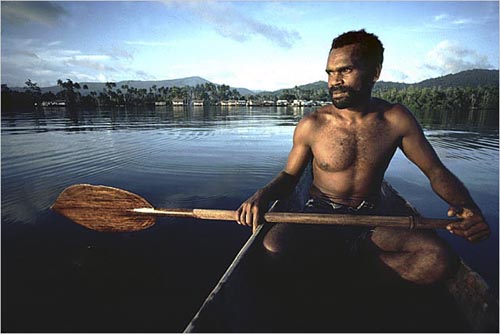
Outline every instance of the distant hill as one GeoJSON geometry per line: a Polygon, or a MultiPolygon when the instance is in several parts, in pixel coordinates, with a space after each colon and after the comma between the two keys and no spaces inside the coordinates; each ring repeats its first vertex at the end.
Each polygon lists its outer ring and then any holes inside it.
{"type": "Polygon", "coordinates": [[[380,81],[376,82],[373,89],[374,91],[379,90],[392,89],[390,88],[401,89],[408,87],[412,84],[401,83],[395,82],[380,81]]]}
{"type": "Polygon", "coordinates": [[[469,87],[490,86],[499,87],[499,70],[474,69],[460,72],[455,74],[449,74],[441,77],[425,80],[416,84],[419,87],[433,87],[440,86],[445,88],[450,87],[469,87]]]}
{"type": "MultiPolygon", "coordinates": [[[[380,81],[375,84],[374,91],[393,88],[400,89],[410,86],[422,87],[440,87],[444,88],[451,87],[458,87],[499,86],[499,70],[474,69],[460,72],[455,74],[449,74],[441,77],[429,79],[413,84],[380,81]]],[[[198,76],[189,77],[169,80],[147,81],[132,80],[116,82],[117,89],[124,85],[141,89],[143,88],[148,89],[154,85],[158,87],[174,87],[195,86],[211,82],[198,76]]],[[[273,91],[262,91],[258,92],[243,88],[230,88],[235,89],[243,96],[256,95],[281,95],[286,90],[294,90],[295,87],[273,91]]],[[[85,95],[92,91],[101,92],[105,87],[105,83],[93,82],[79,82],[80,86],[87,85],[89,90],[80,89],[80,92],[85,95]]],[[[300,90],[312,90],[327,89],[327,81],[318,81],[313,83],[297,86],[300,90]]],[[[55,94],[62,89],[58,86],[51,86],[49,87],[41,87],[42,93],[51,91],[55,94]]],[[[24,87],[13,87],[12,90],[24,91],[24,87]]]]}
{"type": "MultiPolygon", "coordinates": [[[[467,70],[454,74],[450,74],[440,77],[429,79],[416,83],[411,84],[395,82],[379,81],[374,85],[374,91],[394,88],[397,89],[402,89],[411,86],[415,86],[420,88],[429,87],[440,87],[444,88],[453,87],[471,87],[488,86],[499,87],[499,70],[473,69],[475,70],[467,70]]],[[[309,89],[317,90],[322,88],[327,89],[327,81],[317,81],[317,82],[299,86],[297,87],[304,90],[309,89]]],[[[281,89],[273,92],[263,92],[260,94],[269,94],[278,95],[282,94],[285,89],[281,89]]],[[[288,90],[292,90],[295,88],[288,88],[288,90]]]]}
{"type": "MultiPolygon", "coordinates": [[[[318,81],[316,82],[297,86],[295,86],[301,90],[311,90],[328,89],[326,81],[318,81]]],[[[290,90],[294,91],[295,87],[291,88],[287,88],[274,91],[262,91],[257,94],[260,95],[272,95],[277,96],[283,94],[285,90],[290,90]]]]}
{"type": "MultiPolygon", "coordinates": [[[[175,86],[180,87],[201,85],[212,82],[198,76],[194,76],[190,77],[176,79],[166,80],[151,81],[131,80],[115,82],[116,84],[116,89],[121,89],[121,86],[125,85],[139,89],[148,89],[155,85],[159,88],[162,87],[167,87],[169,88],[175,86]]],[[[81,89],[80,92],[85,95],[92,91],[99,92],[103,91],[105,88],[105,82],[79,82],[81,87],[87,84],[88,90],[81,89]]],[[[44,93],[51,91],[53,93],[57,93],[62,89],[56,85],[55,86],[41,87],[41,92],[44,93]]],[[[254,92],[245,88],[238,88],[230,87],[233,89],[237,89],[241,95],[250,95],[255,94],[254,92]]],[[[16,87],[10,89],[19,90],[24,90],[24,88],[16,87]]]]}
{"type": "Polygon", "coordinates": [[[411,84],[388,82],[381,81],[376,83],[374,90],[381,89],[388,89],[392,88],[401,89],[409,86],[413,86],[421,88],[430,87],[452,88],[459,87],[478,87],[482,86],[497,87],[499,86],[499,70],[473,69],[475,70],[468,70],[435,78],[428,79],[417,83],[411,84]]]}

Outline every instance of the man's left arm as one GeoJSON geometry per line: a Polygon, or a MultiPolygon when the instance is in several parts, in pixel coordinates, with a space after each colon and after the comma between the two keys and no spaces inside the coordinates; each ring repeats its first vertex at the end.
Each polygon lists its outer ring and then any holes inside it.
{"type": "Polygon", "coordinates": [[[464,238],[471,242],[476,242],[486,239],[490,233],[490,229],[484,218],[480,209],[473,200],[468,191],[461,181],[451,172],[446,168],[437,155],[433,148],[425,137],[419,124],[410,112],[406,110],[402,110],[401,118],[398,125],[402,131],[402,137],[400,147],[403,152],[411,161],[417,165],[428,178],[435,193],[437,194],[450,205],[448,212],[448,216],[455,216],[462,219],[460,222],[450,223],[447,227],[448,231],[464,238]]]}

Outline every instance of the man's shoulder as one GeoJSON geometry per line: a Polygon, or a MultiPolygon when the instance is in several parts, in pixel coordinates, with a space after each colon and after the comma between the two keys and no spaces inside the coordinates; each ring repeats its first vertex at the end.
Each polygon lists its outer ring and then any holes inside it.
{"type": "Polygon", "coordinates": [[[299,122],[296,127],[296,132],[301,133],[308,136],[314,133],[327,122],[329,117],[331,117],[331,111],[326,106],[313,111],[306,115],[302,117],[302,118],[299,122]]]}
{"type": "Polygon", "coordinates": [[[410,110],[405,106],[399,103],[393,103],[377,98],[373,98],[373,102],[377,111],[385,118],[389,120],[401,120],[407,118],[411,118],[412,114],[410,110]]]}
{"type": "Polygon", "coordinates": [[[299,123],[300,124],[307,124],[312,125],[317,124],[317,123],[322,121],[322,119],[326,117],[329,113],[328,108],[325,107],[327,106],[325,106],[306,114],[308,115],[304,115],[299,123]]]}
{"type": "Polygon", "coordinates": [[[377,102],[379,107],[378,109],[381,116],[388,124],[391,128],[396,130],[399,132],[405,133],[412,129],[418,128],[419,126],[418,122],[411,111],[405,106],[399,103],[391,103],[377,98],[377,102]]]}

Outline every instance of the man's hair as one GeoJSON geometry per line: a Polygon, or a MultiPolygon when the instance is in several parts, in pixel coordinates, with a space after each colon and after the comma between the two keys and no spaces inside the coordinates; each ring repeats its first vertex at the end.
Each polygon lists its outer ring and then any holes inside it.
{"type": "Polygon", "coordinates": [[[374,70],[377,66],[382,66],[383,60],[383,56],[384,48],[382,44],[376,35],[368,33],[363,29],[358,31],[350,31],[342,34],[337,37],[333,40],[330,52],[334,49],[340,48],[349,45],[359,45],[360,54],[363,60],[374,70]]]}

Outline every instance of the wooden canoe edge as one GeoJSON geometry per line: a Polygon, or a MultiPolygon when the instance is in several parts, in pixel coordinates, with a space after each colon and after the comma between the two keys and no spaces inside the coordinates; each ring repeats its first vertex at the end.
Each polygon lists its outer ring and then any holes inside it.
{"type": "Polygon", "coordinates": [[[190,333],[199,332],[198,327],[198,322],[203,321],[201,318],[205,310],[213,306],[217,301],[217,299],[221,291],[223,291],[230,278],[240,265],[244,257],[248,251],[252,246],[254,242],[259,236],[263,228],[263,225],[260,225],[255,233],[251,236],[240,250],[231,264],[213,289],[203,303],[196,314],[190,321],[186,328],[184,329],[183,333],[190,333]]]}
{"type": "MultiPolygon", "coordinates": [[[[183,331],[185,333],[204,332],[203,327],[207,317],[206,314],[209,314],[211,309],[217,309],[219,304],[224,298],[221,297],[225,290],[231,290],[226,288],[232,276],[236,276],[238,271],[245,266],[245,260],[246,256],[250,251],[259,247],[259,241],[261,241],[273,223],[259,225],[255,233],[253,233],[238,253],[233,261],[217,284],[208,296],[198,311],[183,331]]],[[[269,210],[271,212],[277,210],[293,207],[297,210],[299,205],[304,204],[303,197],[305,192],[309,187],[312,180],[312,171],[309,164],[303,174],[292,195],[285,199],[275,201],[269,210]]]]}
{"type": "MultiPolygon", "coordinates": [[[[239,268],[242,264],[243,260],[251,248],[255,247],[257,240],[261,240],[264,234],[263,230],[268,229],[264,224],[258,226],[257,230],[248,239],[238,253],[226,271],[200,307],[198,311],[189,323],[183,332],[188,333],[199,332],[197,323],[205,321],[201,317],[205,310],[213,307],[217,302],[217,298],[219,298],[220,292],[225,290],[225,288],[231,277],[239,268]]],[[[272,211],[278,201],[276,201],[269,211],[272,211]]]]}
{"type": "Polygon", "coordinates": [[[459,268],[455,275],[445,282],[448,291],[454,299],[467,322],[475,332],[499,332],[499,307],[498,298],[494,296],[488,284],[478,273],[474,271],[460,259],[459,268]]]}
{"type": "MultiPolygon", "coordinates": [[[[499,332],[499,307],[498,298],[494,296],[487,282],[476,272],[471,268],[460,258],[458,269],[454,276],[444,282],[446,288],[457,304],[458,308],[471,328],[477,332],[499,332]]],[[[391,186],[388,182],[384,181],[382,188],[383,195],[387,195],[391,192],[397,197],[405,201],[405,205],[416,215],[420,216],[418,210],[391,186]]]]}

